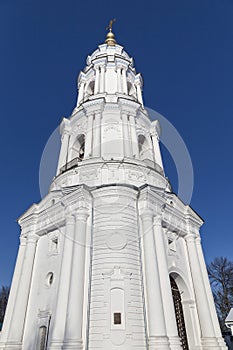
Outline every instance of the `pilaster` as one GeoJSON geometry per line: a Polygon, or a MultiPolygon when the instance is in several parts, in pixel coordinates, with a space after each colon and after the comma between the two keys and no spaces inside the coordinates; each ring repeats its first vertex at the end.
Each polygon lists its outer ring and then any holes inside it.
{"type": "Polygon", "coordinates": [[[126,157],[130,157],[130,149],[129,130],[128,119],[128,115],[124,112],[122,112],[122,124],[123,136],[124,152],[124,156],[126,157]]]}
{"type": "Polygon", "coordinates": [[[61,147],[60,151],[58,164],[57,169],[57,175],[59,174],[60,170],[66,163],[67,162],[68,150],[69,143],[70,133],[69,121],[65,118],[64,117],[60,127],[61,133],[61,147]]]}
{"type": "Polygon", "coordinates": [[[82,207],[77,210],[75,214],[76,220],[75,229],[75,233],[72,257],[71,276],[70,283],[69,298],[68,302],[66,323],[65,330],[65,338],[63,348],[64,350],[66,349],[83,350],[83,339],[82,335],[83,331],[83,312],[84,290],[85,266],[86,237],[87,225],[87,219],[89,215],[87,208],[82,207]]]}
{"type": "Polygon", "coordinates": [[[200,236],[198,236],[195,241],[196,245],[197,253],[203,280],[205,289],[206,289],[206,293],[209,304],[210,311],[214,329],[215,335],[220,346],[220,349],[226,349],[226,346],[222,336],[216,311],[212,292],[211,289],[208,275],[205,262],[204,259],[203,252],[201,244],[201,240],[200,236]]]}
{"type": "Polygon", "coordinates": [[[95,69],[96,74],[95,77],[95,83],[94,90],[94,94],[98,94],[99,93],[100,77],[100,70],[99,66],[96,66],[95,69]]]}
{"type": "Polygon", "coordinates": [[[189,263],[191,271],[193,283],[196,299],[197,308],[200,324],[202,338],[202,342],[203,350],[208,350],[212,348],[218,350],[216,349],[221,349],[218,344],[218,341],[215,334],[211,312],[209,307],[209,303],[205,288],[205,281],[203,280],[202,271],[200,265],[199,258],[197,250],[196,242],[196,238],[199,237],[194,233],[190,232],[189,234],[185,236],[189,258],[189,263]]]}
{"type": "Polygon", "coordinates": [[[160,216],[155,216],[153,224],[154,233],[155,249],[158,267],[162,297],[163,308],[164,312],[165,321],[166,325],[167,335],[169,339],[170,347],[171,350],[182,350],[180,339],[178,335],[177,326],[175,317],[175,313],[169,275],[167,260],[167,255],[164,244],[162,224],[160,216]]]}
{"type": "Polygon", "coordinates": [[[156,126],[152,126],[151,131],[150,129],[150,133],[152,140],[153,146],[153,150],[155,163],[157,163],[163,170],[163,165],[162,160],[161,153],[159,145],[159,136],[158,132],[155,127],[156,126]]]}
{"type": "Polygon", "coordinates": [[[27,239],[25,236],[21,235],[20,239],[20,243],[16,264],[15,269],[11,286],[10,293],[7,305],[6,313],[5,314],[3,326],[0,339],[0,346],[6,342],[9,335],[10,327],[15,318],[13,317],[14,313],[15,306],[17,299],[17,293],[20,282],[20,278],[24,260],[25,258],[25,254],[27,239]]]}
{"type": "Polygon", "coordinates": [[[146,308],[148,327],[148,336],[149,350],[165,349],[170,350],[167,334],[165,321],[164,317],[164,313],[162,295],[160,287],[160,280],[156,255],[154,236],[153,229],[153,213],[149,209],[145,209],[140,215],[142,224],[143,236],[144,257],[144,261],[146,292],[146,308]]]}
{"type": "Polygon", "coordinates": [[[92,112],[91,114],[87,115],[87,129],[86,136],[85,147],[85,151],[84,158],[87,159],[91,157],[93,152],[93,146],[92,148],[93,142],[93,127],[94,113],[92,112]]]}
{"type": "MultiPolygon", "coordinates": [[[[27,312],[28,304],[28,300],[31,288],[31,281],[34,265],[34,261],[36,252],[37,242],[40,237],[30,231],[27,235],[24,256],[22,264],[20,279],[17,290],[17,298],[16,296],[12,317],[10,323],[8,336],[7,339],[8,344],[15,345],[11,348],[17,349],[21,349],[23,337],[25,321],[27,312]]],[[[22,239],[22,248],[25,244],[25,239],[22,239]]],[[[9,346],[5,348],[10,348],[9,346]]]]}
{"type": "Polygon", "coordinates": [[[129,117],[129,123],[131,132],[131,136],[132,152],[133,157],[137,159],[139,158],[139,153],[138,142],[136,130],[136,124],[135,119],[136,117],[134,115],[130,114],[129,117]]]}
{"type": "Polygon", "coordinates": [[[101,155],[101,112],[99,111],[98,110],[95,114],[94,126],[93,131],[93,156],[96,157],[100,157],[101,155]]]}

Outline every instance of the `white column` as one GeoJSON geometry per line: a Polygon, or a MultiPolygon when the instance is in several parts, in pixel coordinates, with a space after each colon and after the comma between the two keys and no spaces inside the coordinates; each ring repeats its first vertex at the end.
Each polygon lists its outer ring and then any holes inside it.
{"type": "Polygon", "coordinates": [[[99,112],[98,111],[95,115],[95,120],[93,132],[94,143],[93,144],[93,156],[96,157],[100,157],[101,155],[101,113],[99,112]]]}
{"type": "Polygon", "coordinates": [[[152,141],[153,145],[154,153],[154,157],[155,161],[161,168],[163,171],[163,165],[162,160],[161,153],[159,145],[159,140],[158,135],[155,129],[152,129],[151,132],[152,141]]]}
{"type": "Polygon", "coordinates": [[[121,71],[121,67],[117,67],[117,91],[120,93],[122,93],[122,80],[121,71]]]}
{"type": "Polygon", "coordinates": [[[58,164],[57,169],[57,175],[59,175],[60,171],[61,168],[66,164],[68,152],[69,140],[69,131],[66,129],[64,129],[61,139],[61,147],[60,151],[58,164]]]}
{"type": "Polygon", "coordinates": [[[132,153],[135,158],[139,158],[139,151],[137,135],[136,130],[136,124],[135,119],[136,117],[130,114],[129,119],[131,131],[131,135],[132,149],[132,153]]]}
{"type": "Polygon", "coordinates": [[[209,348],[214,347],[214,349],[219,349],[215,335],[213,324],[212,317],[209,307],[208,298],[205,289],[204,282],[202,277],[202,273],[199,261],[198,253],[197,252],[195,238],[197,237],[193,234],[188,234],[190,235],[185,236],[189,258],[189,262],[193,283],[197,308],[202,336],[202,340],[203,350],[209,350],[209,348]]]}
{"type": "Polygon", "coordinates": [[[144,263],[146,291],[146,297],[147,305],[146,309],[148,324],[149,350],[165,349],[170,350],[169,346],[168,339],[166,335],[166,327],[165,323],[163,305],[160,284],[159,274],[156,256],[155,247],[154,237],[153,232],[153,213],[147,208],[141,215],[143,234],[144,259],[144,263]]]}
{"type": "Polygon", "coordinates": [[[17,345],[20,345],[22,341],[25,321],[28,304],[28,300],[31,288],[31,280],[34,264],[37,242],[40,237],[33,233],[29,233],[27,237],[27,241],[25,251],[23,263],[21,271],[20,280],[17,291],[17,296],[14,307],[13,313],[10,324],[8,337],[8,341],[16,345],[15,349],[21,349],[21,347],[17,347],[17,345]]]}
{"type": "Polygon", "coordinates": [[[162,296],[163,307],[167,332],[169,338],[170,346],[171,350],[182,350],[180,339],[178,335],[177,325],[175,316],[175,312],[170,282],[169,275],[167,260],[167,255],[166,250],[164,244],[163,232],[162,228],[161,219],[158,215],[154,220],[154,233],[155,247],[158,267],[159,273],[162,296]]]}
{"type": "Polygon", "coordinates": [[[225,343],[222,337],[222,336],[218,320],[214,302],[213,295],[211,289],[208,275],[205,262],[201,244],[201,238],[197,237],[195,241],[196,245],[197,253],[203,280],[206,291],[207,297],[209,304],[211,316],[214,328],[216,338],[218,338],[218,341],[223,348],[221,349],[226,349],[225,343]]]}
{"type": "Polygon", "coordinates": [[[100,69],[98,65],[95,70],[96,70],[95,84],[94,89],[94,94],[98,94],[99,92],[100,76],[100,69]]]}
{"type": "Polygon", "coordinates": [[[124,67],[122,70],[122,78],[123,88],[123,92],[124,94],[128,94],[127,83],[126,73],[126,69],[124,67]]]}
{"type": "Polygon", "coordinates": [[[87,130],[85,142],[85,153],[84,158],[87,159],[91,157],[92,156],[92,152],[93,136],[93,114],[91,114],[87,116],[87,130]]]}
{"type": "Polygon", "coordinates": [[[101,93],[105,91],[105,68],[106,67],[102,66],[100,68],[100,91],[101,93]]]}
{"type": "Polygon", "coordinates": [[[143,107],[143,103],[142,94],[141,88],[139,84],[137,84],[136,87],[137,93],[137,97],[139,102],[143,107]]]}
{"type": "Polygon", "coordinates": [[[69,299],[67,311],[67,315],[65,333],[65,339],[63,349],[71,349],[82,350],[84,345],[82,333],[83,329],[83,312],[84,290],[85,268],[86,235],[87,229],[87,219],[89,215],[87,208],[79,208],[76,214],[76,219],[75,236],[73,252],[72,266],[70,284],[69,299]]]}
{"type": "Polygon", "coordinates": [[[124,151],[124,155],[125,157],[129,157],[130,155],[130,151],[129,134],[128,121],[128,117],[126,113],[123,112],[122,115],[122,125],[123,137],[124,151]]]}
{"type": "Polygon", "coordinates": [[[56,309],[56,313],[52,317],[53,324],[52,325],[52,330],[51,343],[49,349],[60,350],[63,343],[65,326],[66,322],[67,307],[69,294],[70,285],[70,281],[72,258],[73,246],[74,242],[75,224],[75,218],[72,214],[66,218],[66,226],[64,240],[64,247],[63,247],[60,277],[58,291],[56,309]]]}
{"type": "Polygon", "coordinates": [[[25,255],[26,241],[26,237],[21,235],[20,240],[20,244],[17,259],[10,291],[10,293],[8,301],[2,330],[1,335],[1,340],[0,345],[6,342],[9,332],[10,324],[11,326],[14,310],[14,306],[17,300],[17,293],[18,287],[20,283],[21,272],[25,255]]]}
{"type": "Polygon", "coordinates": [[[84,88],[85,82],[83,81],[81,82],[80,83],[80,84],[78,92],[77,107],[83,99],[84,97],[84,88]]]}

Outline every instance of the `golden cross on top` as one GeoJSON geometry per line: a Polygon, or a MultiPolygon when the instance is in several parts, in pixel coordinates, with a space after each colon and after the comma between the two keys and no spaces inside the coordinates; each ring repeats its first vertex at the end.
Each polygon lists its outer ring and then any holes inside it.
{"type": "Polygon", "coordinates": [[[112,32],[112,28],[113,24],[116,20],[115,17],[113,20],[112,18],[109,22],[109,24],[106,28],[106,30],[110,30],[108,31],[112,32]]]}

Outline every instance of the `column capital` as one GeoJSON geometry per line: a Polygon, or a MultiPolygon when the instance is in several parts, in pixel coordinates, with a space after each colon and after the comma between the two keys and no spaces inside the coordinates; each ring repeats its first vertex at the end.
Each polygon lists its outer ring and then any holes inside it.
{"type": "Polygon", "coordinates": [[[27,241],[27,237],[25,235],[21,235],[20,238],[20,244],[21,246],[26,245],[27,241]]]}
{"type": "Polygon", "coordinates": [[[130,112],[128,114],[129,118],[135,120],[136,118],[136,113],[130,112]]]}
{"type": "Polygon", "coordinates": [[[73,214],[71,214],[67,216],[66,219],[66,225],[74,225],[75,221],[75,215],[73,214]]]}
{"type": "Polygon", "coordinates": [[[78,87],[79,90],[83,84],[84,85],[86,81],[86,79],[82,78],[78,81],[78,85],[77,83],[78,87]]]}
{"type": "Polygon", "coordinates": [[[61,140],[63,142],[65,138],[65,137],[70,135],[70,130],[66,128],[65,128],[62,133],[61,140]]]}
{"type": "Polygon", "coordinates": [[[60,133],[62,136],[65,132],[69,131],[70,127],[70,121],[66,118],[64,116],[60,125],[60,133]]]}
{"type": "Polygon", "coordinates": [[[144,208],[140,214],[141,219],[144,220],[150,220],[152,221],[154,217],[154,212],[149,208],[145,208],[145,210],[144,208]]]}
{"type": "Polygon", "coordinates": [[[184,238],[186,242],[191,243],[196,243],[196,241],[197,235],[193,234],[190,233],[190,234],[185,235],[184,238]]]}
{"type": "Polygon", "coordinates": [[[121,70],[122,68],[122,66],[118,65],[115,67],[115,70],[116,72],[121,70]]]}
{"type": "Polygon", "coordinates": [[[151,125],[151,129],[152,133],[154,130],[155,134],[156,132],[158,139],[161,133],[161,129],[160,124],[158,120],[154,120],[156,121],[152,121],[151,125]]]}
{"type": "Polygon", "coordinates": [[[94,113],[95,117],[101,117],[101,114],[102,110],[96,110],[94,113]]]}
{"type": "Polygon", "coordinates": [[[128,113],[124,111],[122,111],[121,115],[121,119],[126,122],[127,122],[128,118],[128,113]]]}
{"type": "Polygon", "coordinates": [[[33,244],[37,243],[37,242],[39,239],[40,238],[37,234],[33,233],[29,233],[27,236],[27,243],[35,243],[33,244]]]}
{"type": "Polygon", "coordinates": [[[106,71],[106,65],[103,64],[99,66],[101,71],[106,71]]]}
{"type": "Polygon", "coordinates": [[[196,244],[201,245],[201,239],[200,235],[197,235],[196,238],[196,244]]]}
{"type": "Polygon", "coordinates": [[[80,207],[76,209],[75,215],[76,221],[79,221],[86,222],[88,217],[89,217],[89,212],[88,208],[84,207],[80,207]]]}
{"type": "Polygon", "coordinates": [[[153,137],[154,137],[158,138],[156,139],[159,140],[159,136],[157,131],[155,127],[151,127],[150,131],[150,135],[153,137]]]}
{"type": "Polygon", "coordinates": [[[155,215],[153,221],[154,219],[154,226],[160,226],[161,228],[162,224],[162,219],[160,215],[155,215]]]}

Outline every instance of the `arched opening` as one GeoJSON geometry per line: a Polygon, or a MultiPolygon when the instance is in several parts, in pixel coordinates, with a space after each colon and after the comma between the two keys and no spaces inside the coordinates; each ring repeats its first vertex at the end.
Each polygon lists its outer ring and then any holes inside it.
{"type": "Polygon", "coordinates": [[[184,316],[181,298],[181,294],[177,285],[173,277],[171,275],[170,277],[170,281],[174,306],[175,312],[176,322],[177,324],[178,334],[181,340],[182,349],[185,350],[189,350],[187,334],[186,329],[184,316]]]}
{"type": "Polygon", "coordinates": [[[145,159],[152,160],[153,158],[153,157],[151,149],[149,146],[147,138],[142,134],[140,134],[139,133],[138,138],[139,156],[141,160],[147,160],[145,159]]]}
{"type": "Polygon", "coordinates": [[[146,139],[144,135],[140,134],[138,137],[139,151],[139,152],[140,157],[143,153],[146,145],[146,139]]]}
{"type": "Polygon", "coordinates": [[[37,350],[46,350],[47,346],[47,327],[45,326],[41,326],[39,329],[39,334],[37,350]]]}
{"type": "Polygon", "coordinates": [[[134,85],[129,81],[127,81],[127,87],[128,95],[132,96],[136,98],[136,91],[134,85]]]}
{"type": "Polygon", "coordinates": [[[85,148],[85,136],[82,134],[77,137],[75,142],[74,143],[71,148],[71,160],[78,158],[79,161],[83,160],[84,156],[85,148]]]}
{"type": "Polygon", "coordinates": [[[87,95],[93,95],[94,93],[94,89],[95,81],[93,81],[95,80],[91,81],[87,87],[87,90],[86,91],[87,95]]]}

